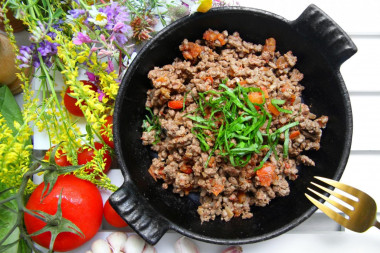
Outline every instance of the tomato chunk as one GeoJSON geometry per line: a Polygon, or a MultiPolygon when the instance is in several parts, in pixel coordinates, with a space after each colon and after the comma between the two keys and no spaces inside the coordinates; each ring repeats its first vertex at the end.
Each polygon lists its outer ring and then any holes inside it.
{"type": "Polygon", "coordinates": [[[173,100],[168,102],[168,107],[172,109],[182,109],[183,107],[183,101],[181,100],[173,100]]]}
{"type": "Polygon", "coordinates": [[[278,116],[280,115],[280,113],[276,107],[274,105],[270,103],[268,103],[267,106],[268,110],[273,114],[271,115],[278,116]]]}
{"type": "Polygon", "coordinates": [[[257,104],[262,104],[263,102],[262,93],[260,92],[250,92],[248,95],[248,100],[249,98],[250,102],[257,104]]]}
{"type": "Polygon", "coordinates": [[[294,131],[292,131],[289,136],[290,140],[291,139],[297,138],[300,134],[300,131],[298,130],[294,131]]]}
{"type": "Polygon", "coordinates": [[[273,181],[277,179],[277,176],[275,172],[275,167],[272,163],[266,162],[261,169],[257,170],[256,174],[259,179],[261,185],[264,186],[270,186],[273,181]]]}

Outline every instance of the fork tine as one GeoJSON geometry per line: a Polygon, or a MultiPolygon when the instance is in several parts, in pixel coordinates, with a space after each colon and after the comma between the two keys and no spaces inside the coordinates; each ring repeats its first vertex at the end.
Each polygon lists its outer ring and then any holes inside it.
{"type": "Polygon", "coordinates": [[[351,210],[337,202],[332,199],[327,197],[316,191],[310,188],[306,188],[321,198],[325,200],[335,207],[337,208],[344,213],[350,216],[351,214],[352,216],[352,210],[351,210]]]}
{"type": "Polygon", "coordinates": [[[352,206],[356,203],[356,201],[343,195],[329,189],[313,182],[310,183],[312,184],[326,192],[327,192],[332,195],[352,206]]]}
{"type": "Polygon", "coordinates": [[[321,210],[329,217],[334,220],[339,224],[345,227],[347,227],[348,223],[348,220],[328,207],[324,205],[317,200],[306,193],[305,192],[305,196],[316,206],[321,210]]]}
{"type": "Polygon", "coordinates": [[[359,198],[360,195],[367,195],[367,196],[369,195],[360,190],[351,186],[338,182],[334,180],[322,177],[316,176],[315,177],[315,178],[327,184],[335,187],[358,198],[359,198]],[[359,196],[358,193],[360,193],[359,196]]]}

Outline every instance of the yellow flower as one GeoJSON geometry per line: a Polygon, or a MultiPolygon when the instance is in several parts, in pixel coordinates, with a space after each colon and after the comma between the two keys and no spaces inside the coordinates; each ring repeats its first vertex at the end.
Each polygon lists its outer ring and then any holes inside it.
{"type": "Polygon", "coordinates": [[[190,11],[190,13],[199,12],[205,13],[205,12],[209,11],[212,7],[212,0],[199,0],[196,2],[185,0],[182,1],[189,5],[190,11]]]}

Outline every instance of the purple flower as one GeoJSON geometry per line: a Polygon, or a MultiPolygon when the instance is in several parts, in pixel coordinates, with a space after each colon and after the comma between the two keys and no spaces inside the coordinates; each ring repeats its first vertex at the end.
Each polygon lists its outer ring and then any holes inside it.
{"type": "Polygon", "coordinates": [[[94,83],[98,83],[99,79],[100,78],[93,73],[88,71],[86,71],[86,74],[89,80],[90,81],[94,83]]]}
{"type": "Polygon", "coordinates": [[[126,7],[122,6],[120,6],[117,2],[113,2],[112,4],[107,6],[104,8],[100,8],[99,11],[105,13],[107,16],[108,22],[106,28],[110,30],[112,29],[114,25],[118,22],[129,22],[130,20],[130,16],[128,11],[126,7]]]}
{"type": "Polygon", "coordinates": [[[98,99],[101,103],[103,99],[106,95],[101,89],[100,89],[98,89],[97,91],[99,94],[98,99]]]}
{"type": "Polygon", "coordinates": [[[69,10],[68,12],[71,16],[74,19],[78,18],[86,13],[85,10],[79,9],[72,9],[74,10],[69,10]]]}
{"type": "Polygon", "coordinates": [[[37,49],[43,57],[48,57],[57,54],[57,48],[59,44],[57,43],[52,43],[48,41],[45,40],[41,42],[40,41],[39,45],[38,49],[37,49]]]}
{"type": "Polygon", "coordinates": [[[40,61],[37,54],[33,54],[32,60],[32,64],[35,68],[39,68],[40,66],[40,61]]]}
{"type": "Polygon", "coordinates": [[[80,45],[84,43],[88,43],[92,42],[91,38],[85,33],[78,32],[77,37],[76,36],[73,40],[73,43],[77,45],[80,45]]]}
{"type": "Polygon", "coordinates": [[[40,53],[43,63],[50,67],[52,66],[51,57],[57,54],[57,48],[59,44],[57,43],[52,43],[46,40],[44,40],[36,44],[37,43],[33,43],[28,47],[23,45],[20,49],[20,54],[18,57],[22,62],[22,64],[20,64],[20,67],[29,67],[31,63],[36,68],[40,67],[41,62],[40,61],[39,55],[40,53]]]}
{"type": "Polygon", "coordinates": [[[121,33],[117,33],[116,35],[115,33],[115,40],[118,44],[123,45],[128,41],[128,39],[126,35],[121,33]]]}
{"type": "Polygon", "coordinates": [[[17,56],[17,60],[18,58],[22,63],[18,66],[21,68],[25,68],[29,67],[32,60],[32,58],[34,47],[33,49],[34,45],[33,43],[30,47],[28,46],[21,46],[19,51],[19,55],[17,56]]]}
{"type": "Polygon", "coordinates": [[[111,59],[110,61],[109,59],[107,69],[106,70],[108,74],[109,74],[114,71],[114,65],[111,59]]]}
{"type": "Polygon", "coordinates": [[[117,22],[113,28],[114,33],[115,32],[119,32],[122,31],[125,27],[126,26],[125,23],[119,22],[117,22]]]}
{"type": "Polygon", "coordinates": [[[54,32],[50,32],[52,31],[49,32],[46,34],[54,40],[56,37],[56,33],[54,32]]]}
{"type": "Polygon", "coordinates": [[[130,20],[130,15],[126,7],[122,6],[120,6],[117,2],[113,2],[111,5],[99,9],[99,12],[104,12],[107,16],[107,24],[105,25],[105,29],[115,34],[115,39],[118,44],[123,45],[128,41],[127,36],[132,35],[132,29],[129,24],[130,20]]]}
{"type": "MultiPolygon", "coordinates": [[[[62,28],[59,26],[64,23],[63,22],[62,20],[58,20],[56,23],[51,26],[51,28],[52,28],[58,31],[62,31],[62,28]]],[[[47,32],[47,35],[53,39],[53,41],[56,37],[57,35],[54,31],[51,31],[47,32]]]]}
{"type": "Polygon", "coordinates": [[[42,60],[48,67],[52,67],[51,57],[57,53],[57,49],[58,43],[52,43],[48,41],[45,40],[37,44],[33,43],[29,46],[21,46],[19,55],[17,57],[22,63],[20,64],[20,68],[29,67],[32,65],[36,68],[40,67],[41,62],[38,53],[40,53],[42,60]]]}

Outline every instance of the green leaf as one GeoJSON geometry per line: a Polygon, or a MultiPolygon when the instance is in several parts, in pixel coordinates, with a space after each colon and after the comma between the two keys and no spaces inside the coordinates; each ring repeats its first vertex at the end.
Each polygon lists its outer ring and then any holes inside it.
{"type": "MultiPolygon", "coordinates": [[[[11,200],[1,204],[0,207],[0,239],[1,241],[10,233],[17,221],[17,213],[13,211],[17,211],[17,205],[15,200],[11,200]]],[[[12,253],[17,252],[18,245],[19,231],[18,229],[15,229],[1,245],[0,248],[0,252],[8,253],[12,253]]],[[[0,202],[11,197],[12,195],[11,191],[7,190],[5,186],[0,183],[0,202]]]]}
{"type": "Polygon", "coordinates": [[[22,114],[18,105],[13,95],[7,86],[1,86],[0,89],[0,113],[4,118],[6,122],[8,127],[12,130],[14,136],[16,134],[16,130],[14,126],[14,121],[18,122],[21,126],[23,123],[23,119],[22,114]]]}
{"type": "Polygon", "coordinates": [[[0,251],[1,253],[10,252],[14,252],[15,248],[16,245],[17,247],[18,241],[18,240],[15,241],[11,243],[7,244],[5,244],[5,243],[1,245],[0,246],[0,251]]]}
{"type": "Polygon", "coordinates": [[[58,8],[54,14],[53,13],[53,18],[56,19],[60,18],[60,16],[65,12],[61,9],[63,8],[59,8],[59,10],[58,8]]]}

